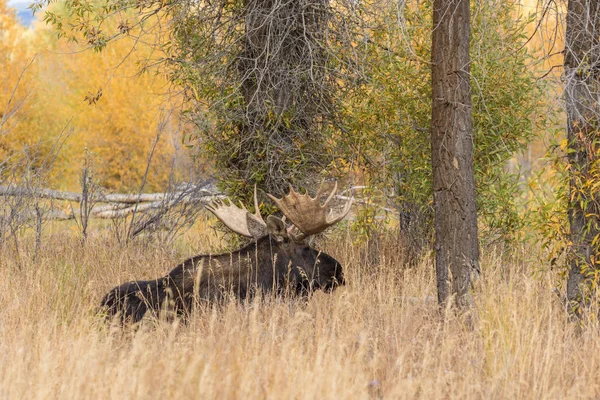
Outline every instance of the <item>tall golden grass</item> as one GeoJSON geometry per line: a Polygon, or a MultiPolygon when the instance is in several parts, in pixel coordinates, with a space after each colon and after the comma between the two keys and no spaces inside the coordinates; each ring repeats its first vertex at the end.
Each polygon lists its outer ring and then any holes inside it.
{"type": "Polygon", "coordinates": [[[126,280],[159,277],[187,256],[218,248],[214,232],[203,228],[185,236],[174,249],[142,241],[124,246],[97,230],[84,245],[70,229],[56,229],[44,237],[40,251],[34,258],[33,244],[23,239],[18,254],[7,245],[0,256],[0,399],[118,399],[141,398],[289,399],[518,398],[533,399],[600,398],[600,343],[597,326],[586,320],[582,327],[568,321],[562,305],[551,291],[555,278],[540,261],[528,260],[526,248],[516,250],[510,257],[488,250],[482,258],[483,275],[477,289],[474,323],[468,324],[451,311],[442,318],[435,300],[434,268],[430,257],[412,267],[401,265],[399,250],[393,241],[384,243],[378,264],[369,266],[363,262],[364,249],[348,239],[328,239],[325,249],[345,265],[347,285],[331,294],[317,293],[307,301],[265,298],[246,304],[231,303],[221,308],[197,310],[188,324],[145,321],[140,330],[125,331],[105,325],[94,313],[101,297],[108,289],[126,280]]]}

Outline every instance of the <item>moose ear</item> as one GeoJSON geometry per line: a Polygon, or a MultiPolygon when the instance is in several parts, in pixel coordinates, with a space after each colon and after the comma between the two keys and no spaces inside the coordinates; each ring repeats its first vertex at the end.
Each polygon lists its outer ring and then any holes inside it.
{"type": "Polygon", "coordinates": [[[272,215],[269,215],[266,222],[267,226],[267,230],[269,234],[275,238],[278,242],[282,242],[287,239],[288,239],[288,235],[286,227],[284,222],[279,218],[272,215]]]}

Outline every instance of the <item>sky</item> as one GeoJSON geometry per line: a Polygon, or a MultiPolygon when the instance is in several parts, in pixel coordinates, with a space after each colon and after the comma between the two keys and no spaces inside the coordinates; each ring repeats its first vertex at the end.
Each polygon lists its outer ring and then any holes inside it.
{"type": "Polygon", "coordinates": [[[7,4],[17,10],[17,15],[22,24],[30,27],[35,17],[33,17],[31,10],[28,9],[28,6],[33,2],[30,0],[8,0],[7,4]]]}
{"type": "Polygon", "coordinates": [[[8,5],[17,9],[18,10],[22,10],[27,8],[29,4],[30,4],[34,1],[26,0],[8,0],[8,5]]]}

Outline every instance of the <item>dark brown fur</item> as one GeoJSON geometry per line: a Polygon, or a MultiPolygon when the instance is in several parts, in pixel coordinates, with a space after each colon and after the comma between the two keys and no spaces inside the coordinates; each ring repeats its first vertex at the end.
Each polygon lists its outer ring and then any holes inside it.
{"type": "Polygon", "coordinates": [[[166,311],[187,315],[195,302],[220,302],[232,296],[240,300],[251,298],[256,292],[281,294],[286,293],[294,295],[308,293],[315,289],[333,290],[336,286],[344,284],[341,264],[332,257],[305,244],[298,244],[288,238],[275,235],[268,235],[235,252],[216,255],[201,255],[188,259],[176,267],[164,277],[153,280],[128,282],[109,291],[100,304],[110,319],[119,314],[121,321],[139,322],[149,310],[156,316],[166,311]]]}

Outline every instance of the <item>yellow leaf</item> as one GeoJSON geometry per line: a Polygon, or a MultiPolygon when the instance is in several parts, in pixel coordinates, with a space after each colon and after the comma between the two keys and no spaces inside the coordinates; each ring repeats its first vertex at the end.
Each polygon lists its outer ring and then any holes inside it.
{"type": "Polygon", "coordinates": [[[568,144],[568,140],[567,139],[563,139],[560,143],[560,147],[563,151],[567,148],[568,144]]]}

